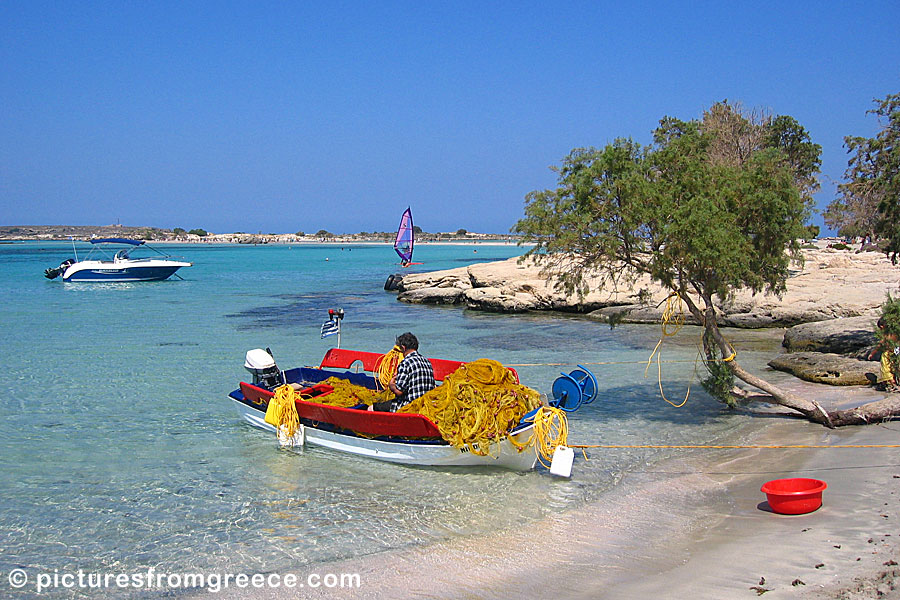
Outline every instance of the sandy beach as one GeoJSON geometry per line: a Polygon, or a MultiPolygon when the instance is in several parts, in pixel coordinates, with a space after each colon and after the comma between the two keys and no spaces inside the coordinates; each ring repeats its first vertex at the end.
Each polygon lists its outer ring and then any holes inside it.
{"type": "MultiPolygon", "coordinates": [[[[831,430],[761,407],[749,433],[730,443],[745,445],[824,445],[830,448],[689,449],[676,451],[673,457],[629,475],[598,502],[488,537],[464,537],[422,548],[405,549],[318,566],[320,572],[360,574],[361,588],[352,590],[304,589],[303,598],[442,598],[500,599],[514,597],[719,599],[723,598],[826,599],[900,598],[893,582],[900,572],[900,456],[897,448],[836,448],[840,446],[900,444],[900,421],[831,430]],[[827,481],[822,508],[810,514],[791,516],[773,514],[760,487],[766,481],[787,477],[808,477],[827,481]]],[[[884,396],[872,389],[827,387],[790,379],[780,383],[799,393],[813,394],[827,407],[844,408],[884,396]]],[[[283,590],[267,590],[255,597],[276,598],[296,597],[283,590]]],[[[247,592],[227,591],[225,597],[247,597],[247,592]]],[[[582,457],[575,459],[575,480],[582,457]]]]}

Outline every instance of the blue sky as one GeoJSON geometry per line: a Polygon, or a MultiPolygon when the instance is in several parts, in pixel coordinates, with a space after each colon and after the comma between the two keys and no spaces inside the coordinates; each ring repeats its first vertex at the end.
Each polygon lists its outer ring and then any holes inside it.
{"type": "Polygon", "coordinates": [[[60,2],[0,1],[0,224],[142,225],[207,229],[214,232],[379,231],[395,229],[402,210],[411,205],[416,224],[428,231],[506,232],[522,215],[526,193],[555,185],[554,166],[575,147],[601,146],[620,136],[647,143],[660,117],[698,118],[712,103],[725,99],[795,117],[823,147],[822,207],[832,200],[847,163],[844,135],[874,135],[873,99],[900,92],[900,2],[546,2],[60,2]]]}

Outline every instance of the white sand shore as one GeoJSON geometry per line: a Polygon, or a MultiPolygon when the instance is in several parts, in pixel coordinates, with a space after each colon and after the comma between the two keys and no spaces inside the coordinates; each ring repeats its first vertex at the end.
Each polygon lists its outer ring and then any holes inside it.
{"type": "MultiPolygon", "coordinates": [[[[362,589],[349,590],[304,589],[304,598],[592,598],[617,599],[649,598],[696,599],[755,598],[762,589],[766,598],[900,598],[892,583],[900,572],[891,562],[900,560],[900,448],[792,449],[690,450],[629,476],[599,502],[489,537],[461,538],[437,544],[360,557],[315,567],[318,573],[359,573],[362,589]],[[807,515],[779,516],[769,511],[759,487],[768,480],[793,476],[824,479],[828,484],[822,509],[807,515]]],[[[800,420],[769,415],[758,416],[759,430],[741,443],[762,445],[783,444],[831,445],[900,444],[900,422],[832,430],[800,420]]],[[[881,397],[870,389],[829,388],[793,380],[789,385],[799,392],[814,394],[827,407],[845,407],[881,397]]],[[[297,597],[285,590],[266,590],[255,595],[260,598],[297,597]]],[[[248,597],[236,590],[222,594],[226,597],[248,597]]]]}

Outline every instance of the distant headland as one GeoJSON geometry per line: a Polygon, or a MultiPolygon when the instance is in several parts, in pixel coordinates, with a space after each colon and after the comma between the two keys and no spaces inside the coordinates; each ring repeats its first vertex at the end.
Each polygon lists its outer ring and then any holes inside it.
{"type": "MultiPolygon", "coordinates": [[[[214,233],[199,229],[185,230],[180,228],[168,229],[119,225],[88,226],[55,225],[51,226],[0,226],[0,241],[47,241],[88,240],[94,237],[117,237],[160,242],[196,243],[274,244],[295,243],[393,243],[396,232],[363,232],[351,234],[337,234],[324,230],[308,234],[301,231],[294,233],[250,233],[244,232],[214,233]]],[[[449,243],[505,242],[512,243],[518,242],[520,237],[510,234],[498,234],[476,233],[461,228],[454,232],[427,233],[416,227],[417,241],[449,243]]]]}

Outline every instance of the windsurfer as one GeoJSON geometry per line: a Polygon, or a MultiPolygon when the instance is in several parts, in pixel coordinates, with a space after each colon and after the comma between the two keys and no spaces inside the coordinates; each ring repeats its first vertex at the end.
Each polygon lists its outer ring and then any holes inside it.
{"type": "Polygon", "coordinates": [[[415,235],[411,212],[408,207],[402,216],[394,244],[394,248],[401,260],[401,266],[406,267],[411,264],[415,241],[415,235]]]}
{"type": "Polygon", "coordinates": [[[423,395],[435,387],[435,381],[433,368],[429,360],[418,353],[418,340],[414,334],[407,332],[397,337],[396,344],[400,349],[404,356],[397,367],[397,372],[388,385],[389,389],[397,396],[394,400],[376,403],[372,406],[371,410],[386,412],[395,412],[402,407],[423,395]]]}

